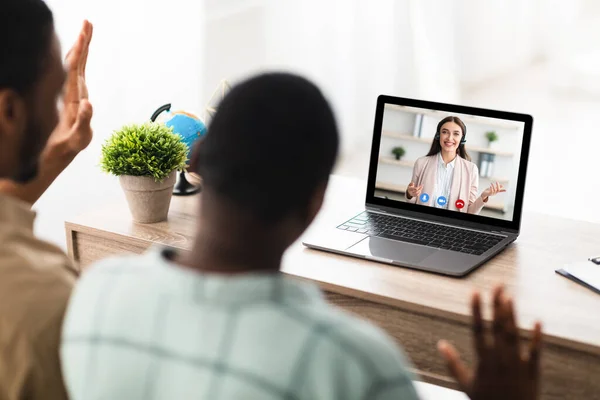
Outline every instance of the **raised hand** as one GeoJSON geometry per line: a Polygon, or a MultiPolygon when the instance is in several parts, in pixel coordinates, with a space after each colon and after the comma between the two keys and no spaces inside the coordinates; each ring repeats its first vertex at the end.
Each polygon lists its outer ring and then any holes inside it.
{"type": "Polygon", "coordinates": [[[88,99],[88,93],[85,76],[89,46],[92,38],[93,30],[92,24],[86,20],[75,43],[66,56],[67,77],[64,88],[63,106],[61,112],[59,124],[50,136],[46,149],[50,152],[49,157],[73,157],[88,146],[92,139],[92,130],[90,125],[93,112],[92,107],[88,99]]]}
{"type": "Polygon", "coordinates": [[[492,332],[485,328],[483,322],[481,314],[481,303],[479,294],[475,293],[472,298],[473,330],[477,364],[475,371],[470,370],[461,360],[457,351],[452,345],[445,341],[439,341],[438,348],[441,354],[446,361],[450,372],[457,381],[461,389],[473,400],[532,400],[538,398],[539,388],[539,363],[541,343],[541,326],[539,322],[535,324],[531,342],[525,354],[521,351],[518,329],[516,325],[512,300],[505,296],[502,287],[498,287],[494,290],[493,301],[493,308],[494,312],[492,328],[492,332]]]}
{"type": "Polygon", "coordinates": [[[482,193],[482,199],[485,201],[483,202],[487,201],[490,196],[493,196],[499,193],[506,192],[506,190],[503,186],[503,185],[498,182],[493,182],[495,183],[491,183],[489,187],[485,189],[482,193]]]}
{"type": "Polygon", "coordinates": [[[89,22],[85,21],[76,42],[67,55],[66,60],[67,78],[63,89],[64,91],[63,102],[58,125],[51,134],[41,155],[39,172],[33,180],[25,184],[21,184],[8,180],[0,180],[0,192],[31,204],[35,203],[52,183],[73,160],[75,156],[89,145],[92,139],[92,130],[90,124],[93,112],[92,107],[88,100],[88,93],[85,78],[85,72],[89,46],[92,36],[93,27],[89,22]]]}
{"type": "Polygon", "coordinates": [[[408,194],[410,199],[417,197],[421,194],[423,187],[423,185],[417,186],[412,182],[411,181],[407,189],[408,194]]]}

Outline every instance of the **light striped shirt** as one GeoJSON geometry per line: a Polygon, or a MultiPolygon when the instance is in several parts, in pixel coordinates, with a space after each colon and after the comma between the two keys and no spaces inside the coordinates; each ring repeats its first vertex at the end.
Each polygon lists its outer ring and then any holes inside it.
{"type": "Polygon", "coordinates": [[[253,399],[342,400],[365,399],[386,400],[417,399],[405,357],[392,340],[378,328],[327,304],[317,286],[287,278],[281,273],[232,275],[205,274],[173,264],[167,250],[153,249],[144,255],[109,259],[90,268],[78,283],[69,303],[63,331],[61,355],[65,380],[71,400],[96,399],[124,400],[253,399]]]}
{"type": "Polygon", "coordinates": [[[438,164],[436,182],[434,188],[432,201],[436,208],[448,209],[449,200],[456,159],[456,156],[451,162],[446,165],[440,152],[438,155],[438,164]],[[440,204],[439,198],[444,196],[445,202],[444,204],[440,204]]]}

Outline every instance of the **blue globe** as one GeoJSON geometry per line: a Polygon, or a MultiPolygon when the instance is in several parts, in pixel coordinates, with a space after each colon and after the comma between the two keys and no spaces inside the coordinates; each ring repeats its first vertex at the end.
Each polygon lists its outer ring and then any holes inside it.
{"type": "Polygon", "coordinates": [[[188,146],[187,163],[189,164],[192,152],[195,142],[207,133],[207,128],[203,122],[196,116],[190,113],[179,111],[167,113],[166,118],[164,122],[167,127],[172,127],[174,132],[175,133],[181,136],[183,142],[188,146]]]}

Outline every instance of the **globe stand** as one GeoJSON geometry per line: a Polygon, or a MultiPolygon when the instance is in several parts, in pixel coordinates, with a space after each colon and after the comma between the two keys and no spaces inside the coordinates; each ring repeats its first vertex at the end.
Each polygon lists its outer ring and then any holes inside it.
{"type": "Polygon", "coordinates": [[[186,173],[183,169],[179,174],[175,185],[173,191],[173,195],[182,196],[192,195],[197,193],[201,191],[201,186],[192,184],[187,180],[186,173]]]}

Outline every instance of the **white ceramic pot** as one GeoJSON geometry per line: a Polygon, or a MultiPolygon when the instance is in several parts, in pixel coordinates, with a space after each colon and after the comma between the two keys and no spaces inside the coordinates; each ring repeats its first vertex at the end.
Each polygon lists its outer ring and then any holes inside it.
{"type": "Polygon", "coordinates": [[[119,177],[120,184],[125,194],[132,217],[135,222],[142,223],[154,223],[166,220],[168,215],[174,184],[175,186],[177,171],[173,171],[170,175],[161,182],[156,182],[153,177],[124,175],[119,177]]]}

